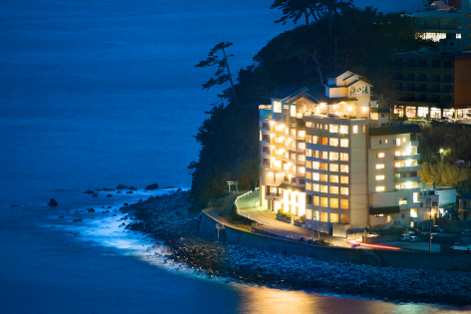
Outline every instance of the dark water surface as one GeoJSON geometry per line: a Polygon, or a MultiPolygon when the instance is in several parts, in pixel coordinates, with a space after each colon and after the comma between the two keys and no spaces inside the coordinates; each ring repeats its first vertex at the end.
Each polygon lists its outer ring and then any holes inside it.
{"type": "MultiPolygon", "coordinates": [[[[271,313],[414,313],[451,311],[453,309],[427,305],[400,305],[368,300],[348,299],[209,281],[184,270],[179,271],[145,260],[143,250],[151,244],[145,237],[121,231],[113,219],[92,218],[83,213],[74,214],[75,210],[104,205],[113,207],[148,196],[140,192],[132,196],[105,198],[102,192],[97,199],[80,193],[89,188],[113,187],[120,183],[142,187],[153,182],[180,187],[189,187],[191,183],[186,167],[190,161],[196,159],[199,148],[192,137],[205,117],[204,113],[216,99],[216,92],[201,91],[200,84],[209,78],[212,72],[193,68],[195,63],[205,58],[209,49],[220,41],[233,41],[231,64],[233,71],[250,64],[252,56],[277,34],[289,28],[273,24],[280,12],[267,9],[272,1],[99,0],[0,0],[0,7],[0,274],[0,313],[271,313]],[[60,206],[52,210],[45,205],[52,196],[60,206]],[[82,224],[71,223],[74,217],[85,218],[82,224]]],[[[391,2],[377,2],[390,11],[391,2]]],[[[415,7],[419,1],[407,1],[415,7]]]]}

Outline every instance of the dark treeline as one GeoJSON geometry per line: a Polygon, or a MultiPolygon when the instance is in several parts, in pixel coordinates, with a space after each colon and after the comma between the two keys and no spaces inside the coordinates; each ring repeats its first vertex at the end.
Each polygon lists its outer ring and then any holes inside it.
{"type": "Polygon", "coordinates": [[[270,41],[254,58],[254,64],[239,71],[235,88],[238,101],[237,106],[231,89],[226,89],[221,96],[222,102],[216,105],[206,114],[210,115],[199,128],[195,137],[201,148],[198,161],[190,164],[189,168],[192,175],[192,186],[191,193],[195,210],[203,209],[210,200],[222,197],[227,189],[226,180],[239,180],[239,189],[251,189],[259,184],[259,156],[258,105],[269,103],[269,97],[290,86],[300,87],[322,85],[323,77],[335,70],[335,42],[337,42],[337,69],[348,70],[362,75],[364,80],[371,82],[375,88],[375,93],[382,101],[382,106],[388,106],[391,94],[390,54],[398,52],[405,52],[433,44],[415,38],[415,27],[411,18],[396,14],[383,14],[372,8],[361,9],[348,6],[344,6],[332,14],[325,15],[309,25],[300,26],[279,35],[270,41]]]}

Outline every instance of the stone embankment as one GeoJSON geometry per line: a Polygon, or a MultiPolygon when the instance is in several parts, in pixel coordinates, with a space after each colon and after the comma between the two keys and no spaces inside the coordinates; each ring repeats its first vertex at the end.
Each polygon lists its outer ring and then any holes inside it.
{"type": "Polygon", "coordinates": [[[130,206],[126,209],[140,221],[127,226],[132,229],[152,233],[159,239],[165,238],[173,253],[170,258],[194,268],[205,270],[210,277],[233,280],[244,283],[262,285],[275,288],[304,290],[322,293],[330,293],[373,298],[401,302],[419,302],[464,305],[471,305],[471,272],[416,269],[369,266],[347,263],[326,262],[307,257],[262,251],[244,246],[219,243],[200,237],[197,233],[200,216],[189,214],[188,192],[179,191],[173,194],[154,198],[130,206]]]}

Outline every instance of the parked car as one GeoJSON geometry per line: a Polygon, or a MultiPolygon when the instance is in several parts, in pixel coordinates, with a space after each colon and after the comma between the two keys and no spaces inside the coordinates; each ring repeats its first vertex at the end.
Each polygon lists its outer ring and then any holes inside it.
{"type": "Polygon", "coordinates": [[[468,230],[463,230],[462,233],[463,236],[471,236],[471,229],[466,229],[468,230]]]}
{"type": "Polygon", "coordinates": [[[409,241],[412,242],[420,242],[421,240],[419,237],[415,236],[411,236],[409,241]]]}
{"type": "Polygon", "coordinates": [[[379,235],[375,232],[371,232],[371,231],[367,233],[367,237],[378,237],[379,235]]]}
{"type": "Polygon", "coordinates": [[[409,234],[402,234],[400,237],[400,241],[409,241],[411,239],[411,235],[409,234]]]}

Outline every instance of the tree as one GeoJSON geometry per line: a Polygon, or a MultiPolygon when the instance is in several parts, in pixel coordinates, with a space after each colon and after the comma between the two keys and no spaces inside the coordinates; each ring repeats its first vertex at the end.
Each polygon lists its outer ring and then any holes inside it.
{"type": "Polygon", "coordinates": [[[216,85],[221,85],[228,81],[230,81],[232,91],[235,102],[238,103],[230,70],[227,57],[232,57],[233,55],[226,56],[225,49],[233,45],[233,43],[229,42],[221,42],[211,49],[206,60],[201,61],[194,66],[197,68],[204,68],[212,66],[217,66],[217,70],[214,74],[216,78],[210,78],[206,83],[202,84],[203,88],[207,90],[216,85]],[[222,51],[224,57],[220,58],[217,53],[222,51]],[[227,73],[224,71],[227,70],[227,73]]]}

